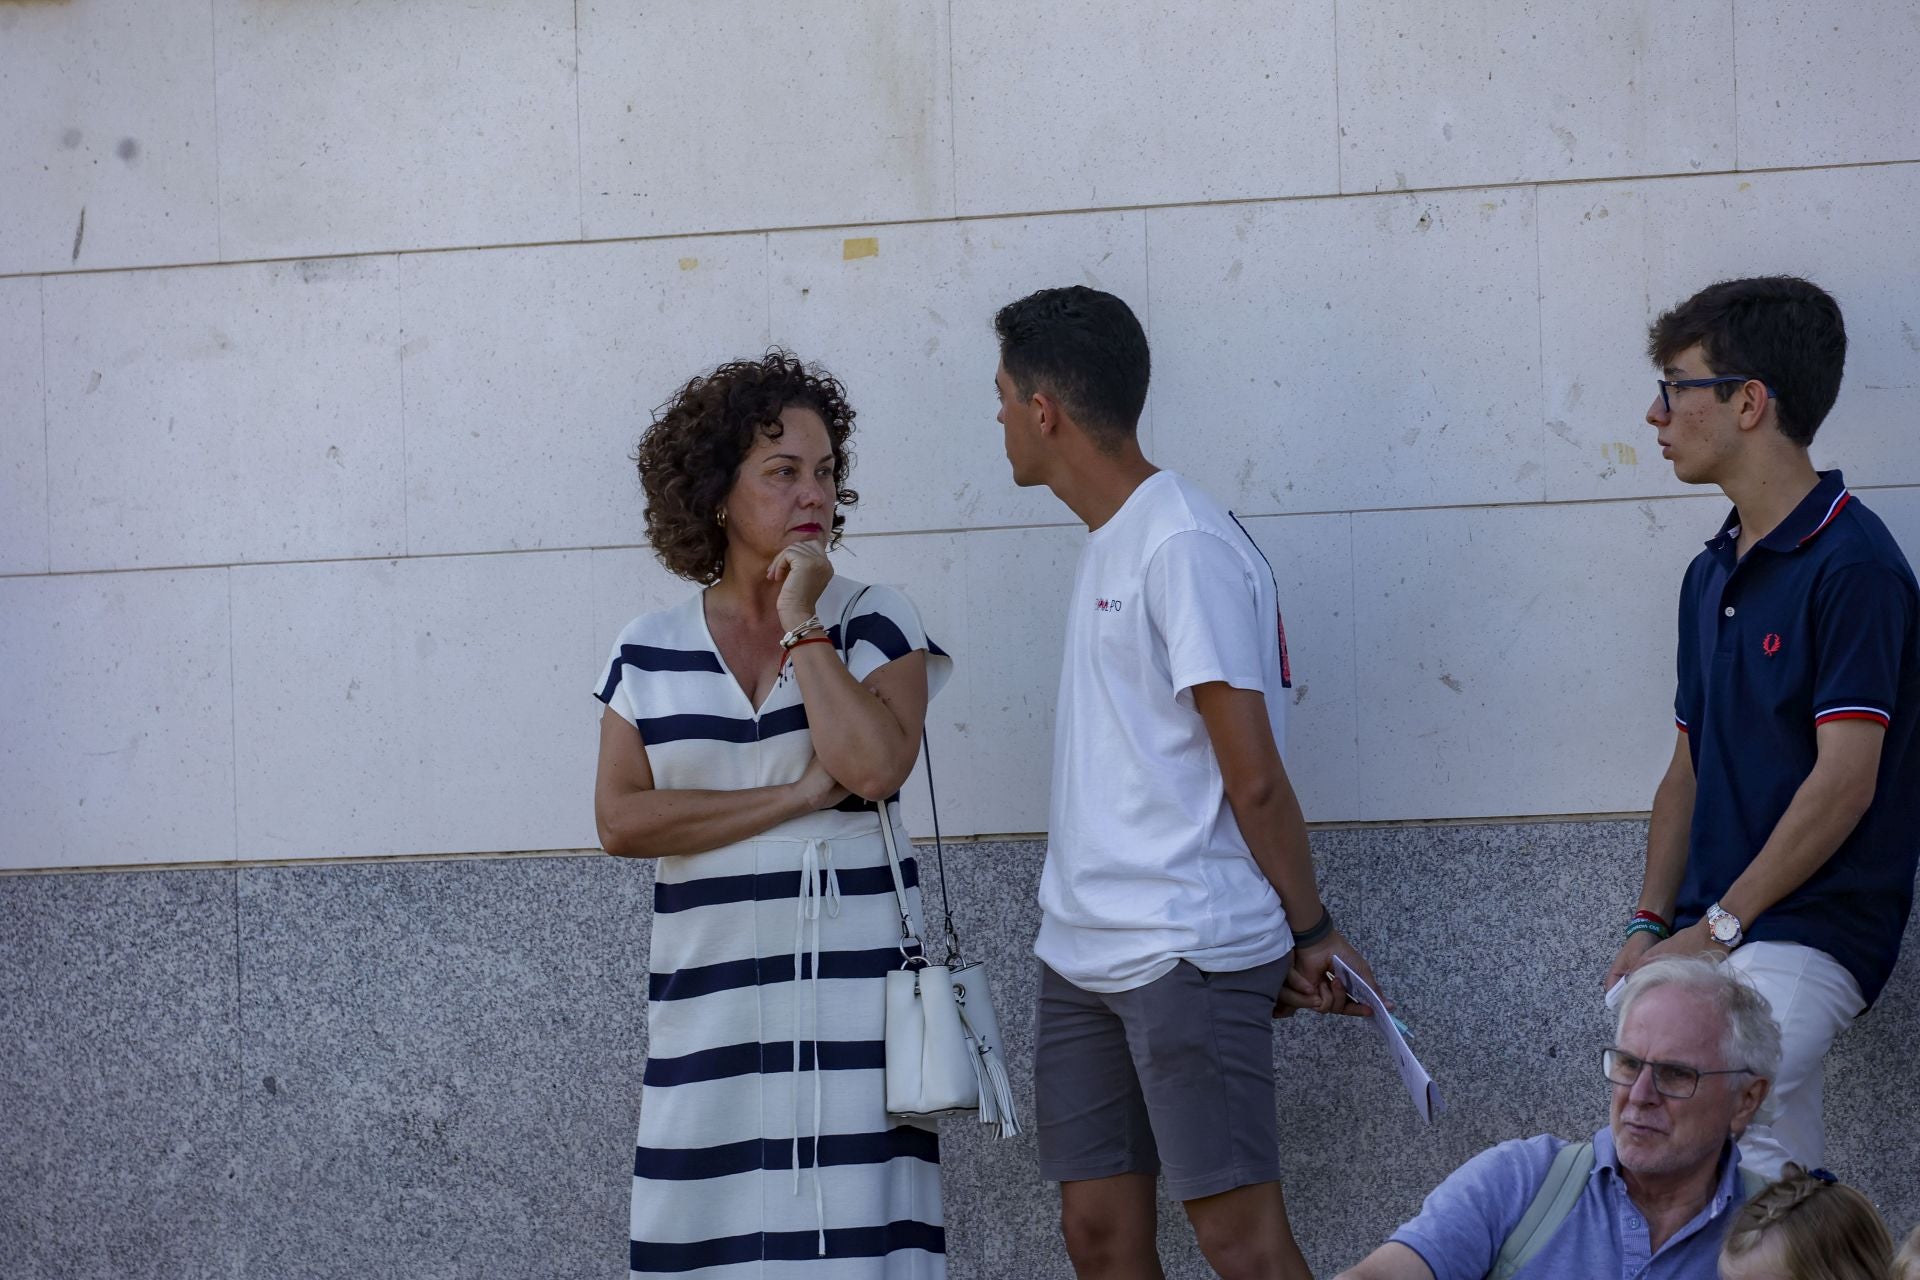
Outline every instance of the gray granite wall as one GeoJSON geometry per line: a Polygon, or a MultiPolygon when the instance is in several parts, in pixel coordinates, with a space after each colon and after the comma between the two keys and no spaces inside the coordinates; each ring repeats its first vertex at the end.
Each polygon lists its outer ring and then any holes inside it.
{"type": "MultiPolygon", "coordinates": [[[[648,868],[596,856],[0,878],[0,1276],[43,1278],[575,1278],[623,1277],[625,1206],[642,1062],[648,868]]],[[[1596,1056],[1607,1030],[1597,988],[1636,878],[1642,823],[1599,822],[1338,830],[1314,835],[1330,901],[1401,1005],[1451,1108],[1431,1129],[1419,1123],[1364,1024],[1301,1018],[1276,1024],[1286,1189],[1296,1227],[1318,1272],[1332,1275],[1383,1237],[1451,1167],[1491,1141],[1541,1130],[1587,1133],[1605,1117],[1596,1056]]],[[[1871,1194],[1899,1229],[1920,1221],[1920,1109],[1913,1105],[1920,985],[1911,933],[1908,956],[1884,1001],[1844,1039],[1829,1066],[1829,1165],[1871,1194]]],[[[945,1151],[952,1275],[1066,1277],[1051,1189],[1034,1176],[1031,1139],[992,1143],[967,1126],[950,1126],[945,1151]]],[[[1042,847],[1017,843],[956,846],[948,863],[967,940],[993,960],[1017,1090],[1029,1097],[1032,901],[1042,847]]],[[[1169,1277],[1205,1277],[1175,1205],[1162,1206],[1169,1277]]]]}

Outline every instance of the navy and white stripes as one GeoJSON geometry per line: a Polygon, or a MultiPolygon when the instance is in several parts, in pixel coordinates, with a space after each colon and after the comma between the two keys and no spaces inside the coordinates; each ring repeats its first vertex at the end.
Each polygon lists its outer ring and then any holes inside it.
{"type": "MultiPolygon", "coordinates": [[[[884,1112],[884,974],[901,963],[899,926],[875,805],[854,799],[723,849],[659,860],[648,979],[650,1055],[643,1072],[641,1122],[634,1156],[630,1256],[631,1275],[699,1280],[932,1280],[945,1274],[937,1137],[884,1112]]],[[[727,790],[782,785],[797,780],[812,756],[812,733],[796,679],[783,680],[756,709],[716,651],[698,595],[681,606],[637,619],[624,630],[595,686],[596,697],[637,729],[658,787],[727,790]]],[[[926,637],[913,607],[896,590],[873,588],[847,623],[848,665],[857,679],[915,650],[927,651],[930,695],[947,679],[951,660],[926,637]]],[[[836,620],[860,585],[836,577],[819,603],[819,616],[836,620]]],[[[917,914],[918,868],[909,858],[902,869],[917,914]]]]}

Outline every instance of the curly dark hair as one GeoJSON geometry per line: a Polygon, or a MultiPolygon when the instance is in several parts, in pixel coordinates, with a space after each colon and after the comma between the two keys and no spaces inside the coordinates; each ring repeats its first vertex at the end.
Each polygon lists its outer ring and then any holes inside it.
{"type": "Polygon", "coordinates": [[[838,380],[819,366],[805,364],[790,352],[774,347],[762,359],[733,361],[691,379],[657,410],[633,452],[646,499],[646,533],[659,561],[673,573],[706,586],[718,581],[724,568],[727,536],[715,517],[756,437],[776,440],[784,433],[778,415],[789,406],[810,408],[823,418],[833,451],[836,497],[829,546],[839,545],[845,521],[844,509],[857,503],[858,494],[845,486],[853,461],[850,440],[855,415],[838,380]]]}

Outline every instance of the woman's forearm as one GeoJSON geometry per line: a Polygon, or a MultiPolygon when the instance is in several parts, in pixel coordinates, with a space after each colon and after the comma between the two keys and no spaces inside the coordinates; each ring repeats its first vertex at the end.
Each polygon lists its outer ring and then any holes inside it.
{"type": "Polygon", "coordinates": [[[615,856],[644,858],[701,853],[756,836],[791,819],[814,811],[821,805],[798,783],[738,790],[638,789],[602,800],[596,815],[602,847],[615,856]]]}
{"type": "MultiPolygon", "coordinates": [[[[895,708],[873,690],[858,682],[829,645],[796,646],[791,657],[807,711],[814,752],[830,774],[853,794],[879,801],[895,793],[911,772],[919,747],[918,726],[924,714],[924,702],[910,729],[895,708]]],[[[925,653],[916,653],[897,661],[917,664],[924,673],[925,653]]]]}

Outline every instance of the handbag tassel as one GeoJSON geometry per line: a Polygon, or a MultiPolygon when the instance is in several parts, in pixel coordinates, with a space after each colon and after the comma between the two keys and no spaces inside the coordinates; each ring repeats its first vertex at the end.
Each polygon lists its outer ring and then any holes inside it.
{"type": "Polygon", "coordinates": [[[1002,1139],[1016,1137],[1021,1131],[1014,1103],[1010,1081],[997,1055],[975,1030],[962,1005],[960,1009],[961,1022],[974,1058],[973,1064],[979,1091],[979,1119],[982,1124],[997,1126],[1002,1139]]]}
{"type": "Polygon", "coordinates": [[[1016,1113],[1009,1079],[1002,1065],[994,1054],[985,1051],[978,1053],[981,1098],[980,1119],[984,1124],[997,1124],[1000,1137],[1004,1139],[1018,1136],[1020,1128],[1016,1113]]]}

